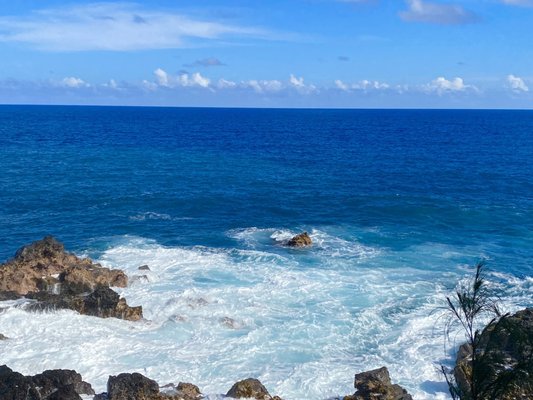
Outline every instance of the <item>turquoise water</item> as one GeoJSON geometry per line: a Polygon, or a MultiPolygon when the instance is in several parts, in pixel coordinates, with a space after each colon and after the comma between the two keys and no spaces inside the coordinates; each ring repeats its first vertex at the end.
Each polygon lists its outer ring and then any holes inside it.
{"type": "Polygon", "coordinates": [[[108,375],[128,370],[142,372],[162,382],[182,380],[195,382],[207,393],[225,393],[232,383],[249,375],[259,377],[270,390],[288,399],[319,399],[351,393],[353,373],[387,364],[394,379],[406,387],[419,399],[447,398],[436,364],[449,360],[452,350],[446,350],[435,311],[477,261],[486,258],[492,283],[509,310],[532,305],[533,272],[533,112],[514,111],[269,110],[0,106],[0,259],[10,258],[19,246],[51,233],[78,254],[89,256],[108,266],[124,268],[132,278],[131,286],[121,291],[132,305],[142,304],[148,321],[132,323],[77,316],[68,312],[34,315],[12,307],[0,315],[0,331],[17,341],[0,349],[0,361],[29,374],[51,367],[73,368],[103,390],[108,375]],[[291,250],[282,246],[283,240],[306,229],[316,242],[310,250],[291,250]],[[136,267],[147,263],[152,270],[145,275],[136,267]]]}

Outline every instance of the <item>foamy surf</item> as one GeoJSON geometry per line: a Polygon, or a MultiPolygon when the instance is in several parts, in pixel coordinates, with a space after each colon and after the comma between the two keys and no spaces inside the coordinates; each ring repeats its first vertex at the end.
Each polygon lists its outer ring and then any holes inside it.
{"type": "MultiPolygon", "coordinates": [[[[106,266],[125,269],[132,284],[118,292],[132,305],[142,305],[146,321],[134,322],[81,316],[69,311],[28,314],[19,303],[1,302],[0,324],[2,332],[12,339],[0,343],[2,362],[25,374],[33,374],[49,368],[68,368],[76,370],[99,391],[104,391],[108,376],[124,372],[140,372],[162,384],[181,381],[193,382],[212,398],[218,393],[225,393],[235,381],[251,376],[259,378],[271,392],[288,399],[324,399],[353,393],[353,373],[386,365],[395,381],[408,389],[416,399],[448,399],[446,387],[438,370],[439,363],[449,363],[451,354],[444,351],[443,332],[435,314],[458,281],[470,272],[453,258],[464,250],[433,244],[411,247],[398,251],[379,249],[317,230],[309,230],[316,245],[302,253],[277,245],[297,231],[252,228],[229,232],[242,246],[233,248],[169,247],[140,237],[123,237],[110,243],[109,248],[97,255],[97,261],[106,266]],[[423,265],[436,265],[432,271],[410,263],[415,259],[423,265]],[[148,265],[150,270],[139,270],[140,265],[148,265]]],[[[506,306],[516,307],[524,302],[531,290],[531,279],[519,280],[510,275],[499,275],[497,284],[506,295],[506,306]]]]}

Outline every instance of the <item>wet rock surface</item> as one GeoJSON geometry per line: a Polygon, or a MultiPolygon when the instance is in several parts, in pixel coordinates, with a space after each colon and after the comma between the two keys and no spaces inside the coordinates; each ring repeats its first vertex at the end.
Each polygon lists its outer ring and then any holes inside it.
{"type": "Polygon", "coordinates": [[[25,376],[3,365],[0,368],[0,398],[14,400],[81,400],[80,395],[94,395],[91,385],[82,380],[81,375],[71,370],[48,370],[40,374],[33,376],[25,376]]]}
{"type": "Polygon", "coordinates": [[[388,370],[385,366],[381,368],[361,373],[355,375],[354,384],[356,391],[353,395],[345,396],[343,400],[412,400],[412,396],[407,393],[407,391],[397,384],[392,384],[388,370]]]}
{"type": "Polygon", "coordinates": [[[312,240],[308,233],[307,232],[303,232],[293,237],[287,242],[287,246],[292,247],[307,247],[312,245],[312,240]]]}
{"type": "Polygon", "coordinates": [[[127,276],[120,270],[112,270],[93,263],[89,258],[80,258],[65,251],[64,246],[53,237],[49,236],[43,239],[23,247],[16,252],[15,257],[0,266],[0,301],[13,300],[24,297],[37,301],[27,307],[31,310],[44,310],[67,309],[73,310],[83,314],[105,318],[112,317],[136,321],[142,318],[142,307],[129,307],[125,300],[120,298],[118,294],[109,288],[110,286],[125,287],[128,282],[127,276]]]}
{"type": "Polygon", "coordinates": [[[267,390],[259,380],[253,378],[249,378],[238,382],[233,385],[231,389],[227,392],[226,396],[233,398],[252,398],[260,400],[282,400],[277,396],[272,397],[267,390]]]}

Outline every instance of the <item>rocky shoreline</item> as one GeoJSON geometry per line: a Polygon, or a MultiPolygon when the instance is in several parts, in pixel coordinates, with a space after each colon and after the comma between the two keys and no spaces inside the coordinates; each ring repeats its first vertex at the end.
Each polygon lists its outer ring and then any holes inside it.
{"type": "MultiPolygon", "coordinates": [[[[18,250],[13,258],[0,266],[0,301],[23,299],[29,300],[22,306],[29,311],[68,309],[82,314],[104,318],[118,318],[136,322],[143,318],[142,306],[132,307],[110,287],[127,287],[129,278],[122,271],[105,268],[87,258],[80,258],[65,251],[63,244],[49,236],[18,250]]],[[[0,399],[13,400],[80,400],[85,399],[106,400],[194,400],[203,398],[202,392],[196,385],[189,383],[168,384],[163,386],[139,373],[122,373],[116,376],[109,376],[106,393],[96,394],[89,383],[83,381],[80,374],[72,370],[48,370],[33,376],[25,376],[4,365],[0,367],[0,399]]],[[[533,309],[526,309],[515,314],[502,317],[498,322],[487,326],[481,334],[482,352],[490,355],[490,359],[506,361],[499,368],[489,371],[492,378],[499,376],[509,365],[528,362],[533,377],[533,309]]],[[[387,367],[356,374],[354,380],[355,393],[342,397],[342,400],[412,400],[412,396],[402,387],[392,383],[387,367]]],[[[249,378],[234,384],[226,394],[220,394],[224,398],[250,398],[262,400],[282,400],[277,396],[272,396],[257,379],[249,378]]],[[[472,351],[464,344],[459,350],[454,373],[458,385],[466,392],[472,351]]],[[[530,377],[517,383],[512,393],[520,398],[533,398],[533,381],[530,377]]],[[[291,247],[304,247],[313,244],[306,232],[294,237],[287,245],[291,247]]],[[[0,341],[11,340],[0,332],[0,341]]],[[[139,270],[148,270],[149,266],[140,266],[139,270]]]]}

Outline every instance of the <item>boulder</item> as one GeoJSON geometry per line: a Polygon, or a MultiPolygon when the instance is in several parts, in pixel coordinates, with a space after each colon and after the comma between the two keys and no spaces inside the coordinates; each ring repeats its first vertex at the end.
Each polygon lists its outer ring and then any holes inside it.
{"type": "MultiPolygon", "coordinates": [[[[496,398],[504,400],[533,398],[533,308],[529,308],[510,315],[506,315],[486,326],[480,335],[476,353],[477,355],[475,382],[481,398],[496,398]]],[[[470,392],[469,384],[472,380],[472,349],[470,345],[464,343],[458,351],[456,365],[454,369],[454,377],[460,391],[468,396],[470,392]]]]}
{"type": "Polygon", "coordinates": [[[127,277],[121,270],[111,270],[94,263],[88,258],[81,258],[66,252],[63,245],[51,236],[47,236],[43,239],[23,247],[17,251],[14,258],[0,266],[0,292],[15,292],[22,296],[32,292],[47,291],[54,292],[63,288],[71,293],[79,294],[84,292],[93,290],[99,285],[123,287],[127,286],[127,277]]]}
{"type": "Polygon", "coordinates": [[[259,380],[253,378],[249,378],[238,382],[233,385],[231,389],[227,392],[226,396],[233,398],[252,398],[262,400],[271,400],[272,398],[266,388],[262,384],[259,380]]]}
{"type": "Polygon", "coordinates": [[[381,368],[361,373],[355,375],[354,384],[356,391],[353,395],[345,396],[343,400],[412,400],[412,397],[400,385],[392,384],[388,370],[385,366],[381,368]]]}
{"type": "Polygon", "coordinates": [[[197,400],[203,398],[199,388],[195,385],[190,383],[186,383],[180,382],[177,386],[173,384],[169,384],[164,386],[160,388],[163,395],[166,396],[166,399],[173,400],[197,400]]]}
{"type": "Polygon", "coordinates": [[[123,373],[116,376],[110,376],[107,385],[107,396],[108,400],[158,400],[162,398],[159,392],[159,386],[156,382],[138,373],[123,373]]]}
{"type": "Polygon", "coordinates": [[[141,265],[143,266],[139,266],[138,269],[138,270],[145,271],[150,271],[150,269],[148,265],[141,265]]]}
{"type": "Polygon", "coordinates": [[[0,367],[0,398],[14,400],[81,400],[80,394],[91,395],[95,394],[90,384],[84,382],[79,374],[74,371],[68,370],[49,370],[34,376],[25,376],[12,370],[5,365],[0,367]]]}
{"type": "Polygon", "coordinates": [[[62,309],[67,309],[75,311],[81,314],[105,318],[111,317],[133,321],[137,321],[143,318],[142,306],[134,307],[128,306],[125,299],[121,298],[118,294],[108,287],[101,286],[87,295],[52,294],[47,292],[30,293],[25,297],[36,300],[37,302],[26,307],[31,311],[42,311],[62,309]]]}
{"type": "Polygon", "coordinates": [[[5,340],[6,340],[8,339],[9,338],[4,335],[0,333],[0,341],[5,340]]]}
{"type": "Polygon", "coordinates": [[[142,307],[129,307],[125,300],[120,298],[118,294],[111,290],[108,286],[127,287],[127,277],[121,270],[111,270],[94,263],[88,258],[79,258],[72,254],[66,252],[63,245],[52,237],[48,236],[43,239],[23,247],[17,251],[13,259],[0,266],[0,301],[17,299],[23,296],[38,301],[29,306],[29,310],[41,310],[70,309],[83,314],[107,318],[112,317],[136,321],[142,318],[142,307]]]}
{"type": "Polygon", "coordinates": [[[287,246],[292,247],[304,247],[311,246],[312,244],[312,240],[308,233],[307,232],[303,232],[293,237],[287,242],[287,246]]]}

